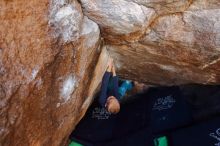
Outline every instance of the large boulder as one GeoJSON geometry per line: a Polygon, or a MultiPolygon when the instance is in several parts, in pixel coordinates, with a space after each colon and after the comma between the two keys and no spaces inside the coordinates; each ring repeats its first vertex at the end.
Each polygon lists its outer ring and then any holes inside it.
{"type": "Polygon", "coordinates": [[[65,140],[79,120],[81,116],[86,110],[89,104],[84,103],[88,97],[89,84],[99,55],[100,33],[98,25],[83,15],[80,4],[75,0],[70,3],[66,1],[54,1],[50,2],[43,0],[37,1],[21,0],[15,0],[11,1],[0,1],[1,10],[0,17],[1,22],[0,29],[0,84],[0,145],[5,146],[51,145],[52,146],[64,145],[65,140]]]}
{"type": "Polygon", "coordinates": [[[130,41],[137,40],[140,36],[144,34],[146,28],[148,27],[152,20],[156,15],[154,9],[145,7],[132,2],[128,2],[124,0],[81,0],[82,6],[84,10],[85,16],[86,14],[89,18],[98,23],[103,33],[102,35],[107,39],[118,41],[118,38],[120,41],[127,40],[125,41],[130,41]]]}
{"type": "Polygon", "coordinates": [[[157,84],[170,85],[191,83],[208,84],[218,84],[220,81],[219,65],[220,67],[220,29],[219,25],[220,21],[219,17],[220,15],[220,9],[216,9],[215,1],[213,4],[206,5],[201,1],[191,5],[190,4],[189,10],[179,13],[174,13],[167,15],[162,15],[156,18],[148,28],[143,36],[138,41],[131,43],[117,43],[109,41],[108,40],[107,47],[111,55],[116,61],[119,67],[118,70],[120,75],[126,78],[152,84],[157,84]]]}

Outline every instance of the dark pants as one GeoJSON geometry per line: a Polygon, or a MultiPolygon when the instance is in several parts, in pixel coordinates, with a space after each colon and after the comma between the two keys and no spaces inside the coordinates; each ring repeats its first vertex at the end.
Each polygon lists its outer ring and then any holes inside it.
{"type": "Polygon", "coordinates": [[[104,107],[107,99],[109,96],[113,96],[117,98],[119,101],[118,88],[118,77],[116,76],[111,76],[113,75],[109,72],[105,72],[105,73],[102,80],[101,90],[99,98],[99,102],[102,107],[104,107]],[[109,83],[111,77],[113,84],[113,88],[109,90],[108,91],[108,87],[109,83]]]}

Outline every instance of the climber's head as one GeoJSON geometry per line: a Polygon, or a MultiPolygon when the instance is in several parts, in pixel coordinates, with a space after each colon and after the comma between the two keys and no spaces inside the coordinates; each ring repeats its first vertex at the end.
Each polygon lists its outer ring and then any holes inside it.
{"type": "Polygon", "coordinates": [[[120,110],[120,104],[118,100],[113,96],[109,96],[106,102],[106,107],[108,111],[109,112],[113,114],[117,114],[120,110]]]}

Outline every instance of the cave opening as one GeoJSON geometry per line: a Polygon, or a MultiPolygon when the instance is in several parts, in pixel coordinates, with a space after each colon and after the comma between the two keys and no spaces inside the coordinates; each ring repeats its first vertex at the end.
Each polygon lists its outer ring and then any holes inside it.
{"type": "Polygon", "coordinates": [[[76,127],[69,137],[71,141],[70,146],[131,146],[135,145],[140,146],[187,146],[193,146],[197,145],[202,146],[206,146],[215,144],[219,144],[220,131],[219,127],[220,119],[220,85],[206,85],[192,84],[176,86],[151,86],[132,81],[133,88],[124,95],[121,101],[121,109],[119,113],[115,115],[109,113],[106,109],[101,107],[98,102],[98,93],[95,99],[87,111],[84,117],[76,127]]]}

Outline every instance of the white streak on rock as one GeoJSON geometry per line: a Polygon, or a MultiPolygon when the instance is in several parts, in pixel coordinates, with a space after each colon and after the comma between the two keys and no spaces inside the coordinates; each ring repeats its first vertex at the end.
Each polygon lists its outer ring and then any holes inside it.
{"type": "Polygon", "coordinates": [[[91,103],[92,99],[92,97],[87,97],[82,106],[82,110],[87,109],[91,103]]]}
{"type": "Polygon", "coordinates": [[[73,8],[69,5],[66,7],[64,7],[59,10],[55,15],[55,21],[58,22],[62,20],[64,18],[70,16],[73,12],[74,14],[73,8]]]}
{"type": "Polygon", "coordinates": [[[39,71],[36,67],[35,69],[32,70],[31,79],[31,80],[35,79],[39,71]]]}
{"type": "Polygon", "coordinates": [[[123,66],[121,62],[117,61],[115,63],[116,68],[119,69],[123,66]]]}
{"type": "Polygon", "coordinates": [[[157,64],[162,70],[164,70],[172,72],[177,72],[177,69],[173,66],[169,65],[157,64]]]}
{"type": "Polygon", "coordinates": [[[100,31],[98,25],[94,22],[86,17],[84,17],[84,19],[82,29],[81,35],[86,37],[85,43],[84,43],[86,48],[89,48],[95,45],[98,41],[100,37],[100,31]]]}
{"type": "Polygon", "coordinates": [[[206,64],[199,68],[204,69],[205,69],[209,67],[210,66],[211,66],[220,62],[220,58],[219,58],[215,60],[206,64]]]}
{"type": "Polygon", "coordinates": [[[36,86],[39,91],[42,87],[43,80],[41,78],[36,81],[36,86]]]}
{"type": "Polygon", "coordinates": [[[57,103],[56,106],[56,108],[59,108],[61,104],[62,103],[57,103]]]}
{"type": "Polygon", "coordinates": [[[83,17],[81,12],[77,7],[76,3],[69,4],[64,0],[59,1],[57,0],[52,0],[51,4],[50,13],[49,18],[50,16],[49,22],[50,26],[53,26],[55,30],[54,31],[54,37],[58,37],[61,36],[63,41],[66,42],[74,41],[79,38],[79,36],[80,28],[83,17]]]}
{"type": "Polygon", "coordinates": [[[59,10],[61,8],[65,5],[67,4],[66,0],[51,0],[49,12],[49,18],[50,16],[49,24],[52,25],[53,25],[54,18],[56,14],[59,10]]]}
{"type": "Polygon", "coordinates": [[[64,101],[65,102],[66,102],[70,99],[71,95],[74,91],[76,87],[77,83],[77,82],[76,78],[72,75],[68,76],[70,77],[66,77],[68,78],[65,80],[61,89],[61,95],[60,95],[64,101]]]}
{"type": "Polygon", "coordinates": [[[25,68],[22,64],[22,68],[23,69],[19,70],[19,72],[26,80],[26,82],[27,84],[33,81],[36,77],[39,71],[39,67],[35,67],[35,68],[31,70],[27,68],[25,68]]]}

